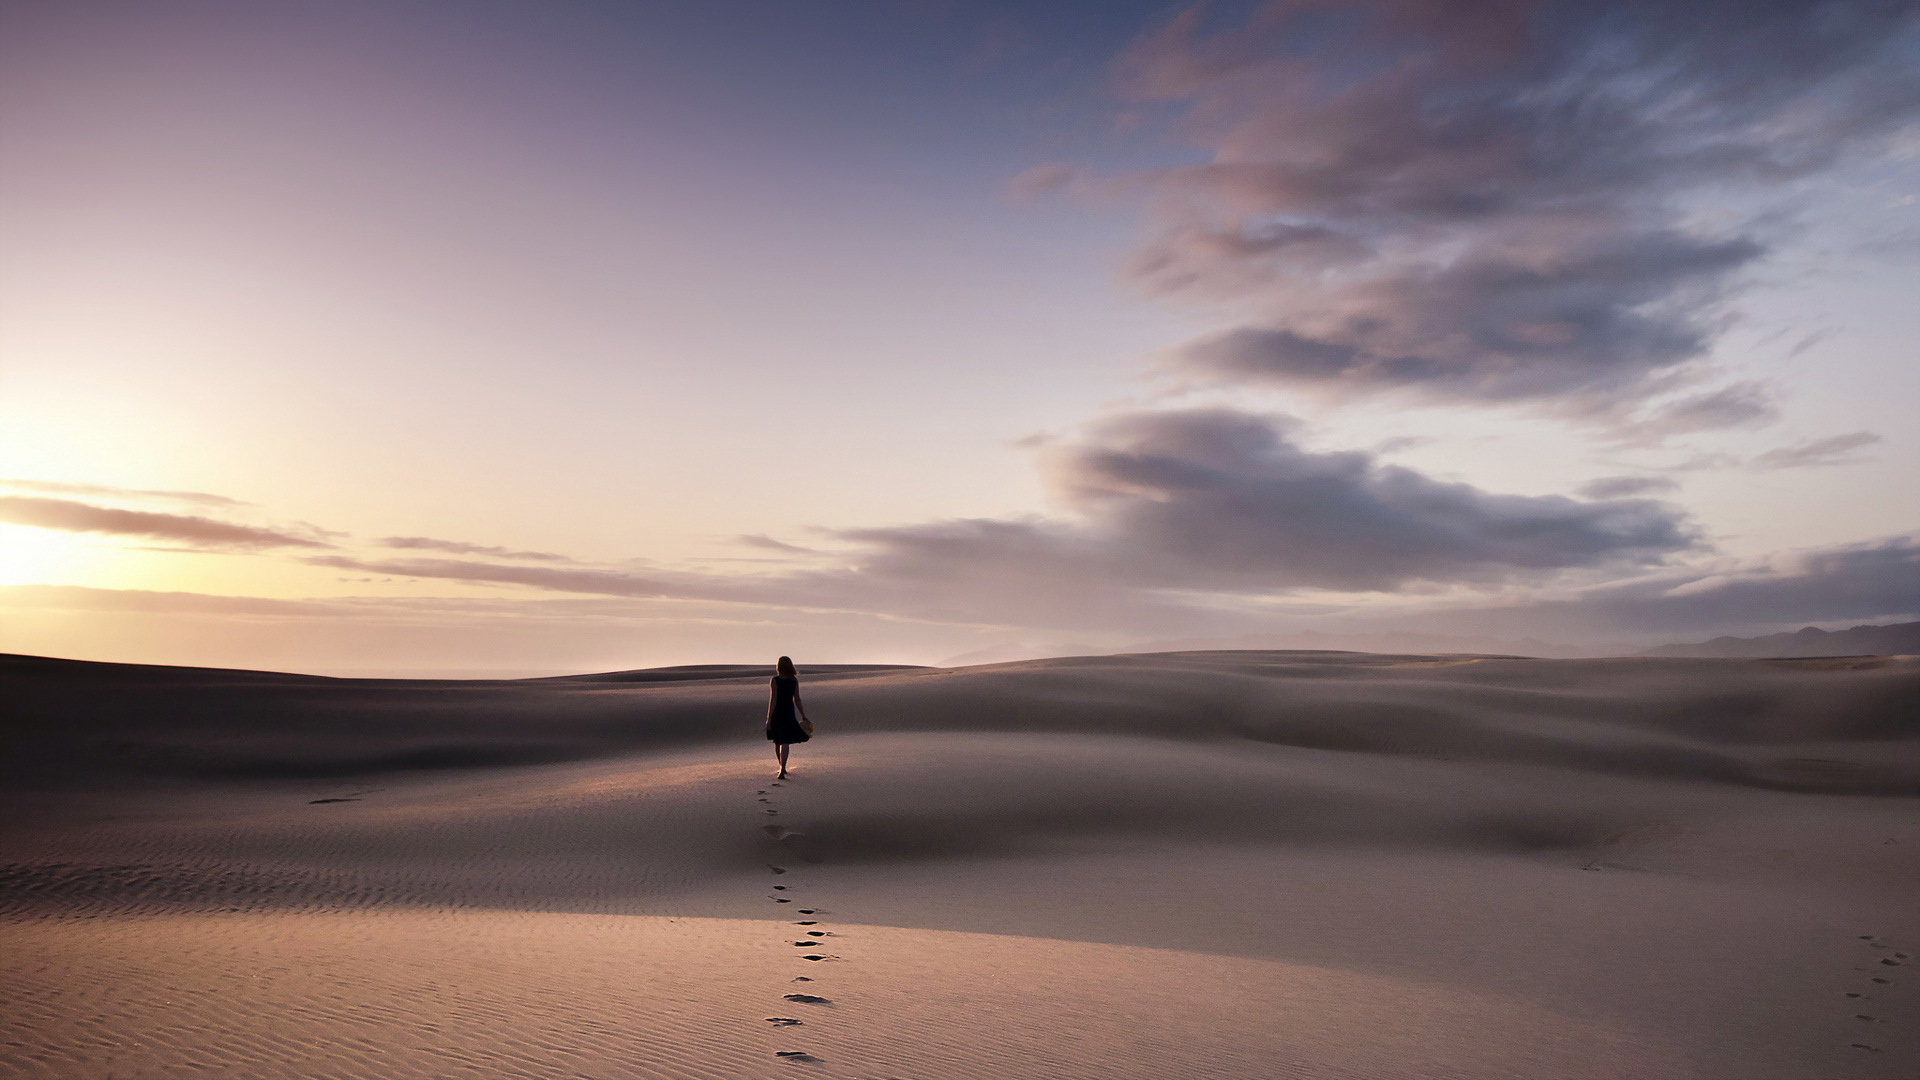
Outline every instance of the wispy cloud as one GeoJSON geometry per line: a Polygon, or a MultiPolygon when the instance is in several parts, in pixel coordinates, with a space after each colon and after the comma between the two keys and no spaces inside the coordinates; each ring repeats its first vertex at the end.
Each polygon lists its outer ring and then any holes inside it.
{"type": "Polygon", "coordinates": [[[15,496],[0,496],[0,522],[57,530],[159,540],[208,549],[330,548],[334,545],[322,539],[271,529],[230,523],[204,517],[118,509],[54,498],[15,496]]]}
{"type": "Polygon", "coordinates": [[[1607,438],[1616,444],[1640,447],[1656,447],[1673,437],[1707,431],[1761,427],[1772,423],[1780,416],[1770,389],[1759,382],[1743,381],[1704,392],[1685,395],[1656,402],[1642,409],[1635,403],[1591,412],[1596,419],[1604,415],[1609,420],[1607,438]]]}
{"type": "Polygon", "coordinates": [[[97,484],[17,479],[0,479],[0,488],[57,495],[78,495],[139,501],[172,501],[216,507],[245,507],[253,504],[216,494],[186,491],[135,489],[97,484]]]}
{"type": "Polygon", "coordinates": [[[798,555],[815,555],[819,553],[813,549],[780,541],[764,534],[743,534],[734,537],[735,542],[760,549],[798,555]]]}
{"type": "Polygon", "coordinates": [[[428,550],[465,555],[478,555],[527,561],[558,562],[570,563],[577,561],[568,556],[549,552],[511,550],[503,547],[424,537],[396,537],[380,538],[374,542],[386,548],[406,550],[428,550]]]}
{"type": "Polygon", "coordinates": [[[20,585],[0,588],[0,602],[10,607],[61,610],[178,615],[183,614],[317,618],[338,618],[352,615],[351,607],[332,601],[296,600],[169,591],[98,588],[48,585],[20,585]]]}
{"type": "Polygon", "coordinates": [[[1808,441],[1794,446],[1777,448],[1757,455],[1748,462],[1748,467],[1760,471],[1774,471],[1786,469],[1828,467],[1854,463],[1864,459],[1856,452],[1882,441],[1880,436],[1872,432],[1861,431],[1808,441]]]}
{"type": "Polygon", "coordinates": [[[1626,475],[1600,478],[1580,485],[1576,492],[1584,497],[1601,499],[1638,497],[1673,491],[1679,486],[1672,478],[1656,476],[1636,476],[1626,475]]]}
{"type": "Polygon", "coordinates": [[[552,591],[630,597],[664,597],[689,594],[689,589],[657,579],[608,570],[537,567],[434,558],[373,560],[341,556],[313,556],[302,560],[310,565],[398,577],[439,579],[481,583],[517,584],[552,591]]]}

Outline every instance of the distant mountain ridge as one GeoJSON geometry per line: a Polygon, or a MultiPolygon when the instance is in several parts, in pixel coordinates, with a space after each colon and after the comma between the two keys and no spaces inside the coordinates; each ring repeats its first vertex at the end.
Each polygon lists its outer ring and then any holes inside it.
{"type": "Polygon", "coordinates": [[[1861,625],[1838,631],[1826,631],[1814,627],[1751,638],[1719,637],[1703,643],[1666,645],[1643,651],[1641,656],[1694,657],[1783,657],[1920,654],[1920,621],[1887,625],[1861,625]]]}

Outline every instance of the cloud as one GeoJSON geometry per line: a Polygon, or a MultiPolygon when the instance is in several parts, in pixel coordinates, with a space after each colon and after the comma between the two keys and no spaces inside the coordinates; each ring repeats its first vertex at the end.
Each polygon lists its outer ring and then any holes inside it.
{"type": "MultiPolygon", "coordinates": [[[[1874,148],[1920,113],[1920,77],[1911,61],[1917,9],[1902,3],[1625,0],[1618,3],[1276,0],[1217,33],[1197,7],[1135,43],[1117,63],[1119,88],[1131,102],[1179,109],[1181,131],[1208,159],[1136,178],[1150,190],[1161,229],[1131,263],[1133,277],[1154,293],[1232,300],[1246,312],[1246,324],[1178,349],[1167,362],[1190,377],[1361,394],[1391,391],[1456,402],[1546,403],[1605,426],[1630,421],[1628,406],[1671,392],[1695,373],[1724,324],[1727,296],[1768,249],[1759,225],[1706,226],[1689,202],[1734,190],[1769,192],[1874,148]]],[[[1642,435],[1762,422],[1772,414],[1761,389],[1747,385],[1681,403],[1651,418],[1642,435]]],[[[1088,183],[1060,165],[1030,172],[1027,188],[1088,183]]]]}
{"type": "Polygon", "coordinates": [[[515,551],[500,547],[424,537],[386,537],[375,541],[380,545],[391,549],[431,550],[464,555],[481,555],[530,561],[561,562],[574,562],[570,557],[556,553],[529,551],[515,551]]]}
{"type": "Polygon", "coordinates": [[[1060,190],[1077,188],[1084,184],[1085,179],[1080,170],[1062,163],[1046,163],[1025,170],[1008,181],[1006,187],[1007,194],[1017,200],[1025,200],[1060,190]]]}
{"type": "Polygon", "coordinates": [[[791,554],[813,555],[820,554],[813,549],[784,542],[763,534],[744,534],[734,537],[735,542],[751,547],[791,554]]]}
{"type": "Polygon", "coordinates": [[[1571,396],[1593,399],[1580,411],[1589,413],[1648,387],[1652,373],[1703,354],[1709,333],[1690,300],[1723,272],[1751,260],[1759,248],[1744,240],[1705,244],[1671,236],[1619,237],[1609,244],[1561,245],[1539,236],[1545,250],[1523,260],[1506,253],[1476,252],[1441,266],[1382,267],[1348,282],[1286,290],[1286,302],[1299,307],[1276,326],[1244,327],[1198,340],[1169,357],[1176,370],[1210,380],[1314,387],[1348,393],[1414,389],[1429,396],[1486,401],[1525,401],[1571,396]]]}
{"type": "Polygon", "coordinates": [[[132,489],[97,484],[42,481],[22,479],[0,479],[0,487],[16,490],[58,495],[82,495],[133,500],[162,500],[223,507],[244,507],[252,505],[229,497],[202,492],[132,489]]]}
{"type": "Polygon", "coordinates": [[[607,570],[534,567],[430,558],[383,560],[370,560],[341,556],[313,556],[302,560],[310,565],[397,577],[440,579],[480,583],[514,584],[554,591],[613,596],[648,598],[687,595],[687,588],[660,580],[607,570]]]}
{"type": "Polygon", "coordinates": [[[202,517],[107,508],[68,500],[38,497],[0,496],[0,522],[50,529],[153,539],[212,549],[323,548],[334,546],[320,539],[275,530],[228,523],[202,517]]]}
{"type": "MultiPolygon", "coordinates": [[[[1691,523],[1672,505],[1640,499],[1502,495],[1432,478],[1361,452],[1314,453],[1293,442],[1292,422],[1222,408],[1118,415],[1076,439],[1055,440],[1040,452],[1045,477],[1065,513],[1050,517],[954,520],[835,532],[841,566],[744,574],[665,571],[644,574],[460,559],[365,559],[340,555],[309,556],[310,565],[388,576],[516,585],[545,591],[847,612],[958,624],[1094,628],[1133,633],[1200,631],[1220,623],[1219,606],[1315,589],[1386,590],[1407,586],[1541,580],[1568,571],[1654,566],[1699,544],[1691,523]]],[[[755,546],[784,551],[782,542],[746,537],[755,546]]]]}
{"type": "Polygon", "coordinates": [[[1758,382],[1743,381],[1713,390],[1658,403],[1644,410],[1626,410],[1624,415],[1619,415],[1608,434],[1611,440],[1621,444],[1644,447],[1658,446],[1670,437],[1705,431],[1764,426],[1775,421],[1779,414],[1769,390],[1758,382]]]}
{"type": "Polygon", "coordinates": [[[1675,490],[1678,486],[1677,481],[1664,477],[1636,476],[1616,476],[1601,478],[1582,484],[1576,492],[1586,498],[1603,499],[1633,497],[1675,490]]]}
{"type": "Polygon", "coordinates": [[[1380,441],[1371,447],[1371,452],[1377,455],[1388,455],[1434,443],[1437,439],[1427,436],[1395,436],[1380,441]]]}
{"type": "Polygon", "coordinates": [[[1067,521],[966,521],[840,534],[871,549],[862,571],[895,579],[943,579],[1044,590],[1086,580],[1139,588],[1268,593],[1298,589],[1383,590],[1415,583],[1497,581],[1574,568],[1652,564],[1699,542],[1683,515],[1668,505],[1644,500],[1579,501],[1563,497],[1502,495],[1432,478],[1359,452],[1311,453],[1288,440],[1288,424],[1226,408],[1127,414],[1098,425],[1086,440],[1051,447],[1042,458],[1052,490],[1078,517],[1067,521]]]}
{"type": "Polygon", "coordinates": [[[1692,532],[1673,508],[1641,500],[1582,502],[1556,496],[1493,495],[1466,484],[1437,481],[1408,468],[1380,464],[1365,452],[1309,452],[1287,440],[1287,426],[1231,409],[1125,415],[1100,426],[1089,441],[1054,452],[1047,461],[1052,482],[1066,500],[1168,577],[1190,583],[1215,575],[1270,585],[1379,590],[1417,581],[1497,580],[1531,571],[1652,562],[1695,544],[1692,532]]]}
{"type": "Polygon", "coordinates": [[[1865,430],[1806,442],[1795,446],[1778,448],[1759,454],[1748,462],[1748,467],[1760,471],[1773,471],[1797,468],[1828,467],[1849,464],[1863,460],[1853,452],[1883,441],[1879,435],[1865,430]]]}
{"type": "Polygon", "coordinates": [[[317,601],[217,595],[171,591],[106,589],[76,586],[20,585],[0,587],[0,605],[24,609],[151,614],[192,614],[226,616],[267,616],[338,617],[352,614],[352,610],[337,603],[317,601]]]}
{"type": "Polygon", "coordinates": [[[1903,534],[1861,543],[1787,552],[1709,570],[1675,571],[1592,588],[1570,598],[1504,606],[1431,612],[1401,621],[1398,625],[1466,632],[1518,634],[1579,638],[1597,635],[1764,632],[1811,622],[1920,618],[1920,534],[1903,534]]]}

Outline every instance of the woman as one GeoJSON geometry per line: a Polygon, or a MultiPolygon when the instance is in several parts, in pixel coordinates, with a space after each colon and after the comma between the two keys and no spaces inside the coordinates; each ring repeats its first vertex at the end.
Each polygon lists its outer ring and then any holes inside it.
{"type": "Polygon", "coordinates": [[[775,744],[775,750],[780,769],[777,779],[786,779],[790,744],[809,741],[811,724],[807,719],[799,693],[797,672],[789,656],[780,656],[777,662],[776,673],[770,684],[770,695],[765,736],[775,744]]]}

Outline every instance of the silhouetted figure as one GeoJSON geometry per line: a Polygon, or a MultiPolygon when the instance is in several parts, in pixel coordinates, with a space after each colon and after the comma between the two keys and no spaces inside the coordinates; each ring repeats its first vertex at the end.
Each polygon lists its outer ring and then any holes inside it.
{"type": "Polygon", "coordinates": [[[789,657],[782,656],[777,660],[776,673],[770,684],[770,695],[766,726],[766,737],[774,743],[780,770],[777,778],[786,779],[790,744],[809,741],[812,724],[807,718],[800,696],[796,668],[789,657]]]}

